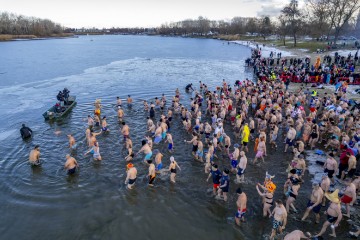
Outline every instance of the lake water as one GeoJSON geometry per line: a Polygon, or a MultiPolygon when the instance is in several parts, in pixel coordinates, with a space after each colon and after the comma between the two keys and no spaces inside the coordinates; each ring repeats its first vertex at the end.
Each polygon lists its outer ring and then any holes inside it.
{"type": "MultiPolygon", "coordinates": [[[[214,89],[224,78],[233,84],[238,79],[252,78],[252,72],[244,68],[244,62],[251,50],[244,46],[213,40],[136,36],[84,36],[77,38],[31,41],[0,42],[0,109],[1,113],[0,136],[1,153],[0,164],[0,211],[2,216],[0,220],[1,239],[197,239],[261,239],[271,231],[270,219],[263,219],[261,201],[256,192],[254,184],[263,181],[266,170],[271,166],[279,185],[277,193],[281,197],[281,185],[285,180],[285,174],[274,170],[279,167],[286,168],[290,155],[285,157],[270,151],[269,156],[275,161],[256,168],[249,167],[246,174],[248,183],[242,186],[248,194],[248,207],[247,222],[240,228],[234,226],[233,217],[236,210],[236,185],[231,181],[229,203],[220,202],[211,197],[211,184],[207,183],[202,164],[192,161],[191,146],[182,142],[190,137],[182,128],[178,117],[174,118],[171,131],[175,140],[175,156],[182,170],[178,173],[176,185],[170,184],[168,175],[157,176],[154,188],[149,188],[146,181],[147,167],[141,163],[142,156],[137,157],[134,162],[138,169],[138,179],[134,191],[129,191],[124,187],[126,154],[120,135],[114,105],[117,95],[124,99],[129,94],[136,100],[132,109],[125,109],[125,119],[129,124],[135,151],[139,149],[146,130],[146,114],[143,109],[141,100],[151,100],[164,94],[170,99],[178,87],[182,92],[182,102],[188,106],[191,95],[184,93],[184,85],[193,82],[197,88],[200,79],[214,89]],[[98,137],[103,160],[100,164],[82,155],[87,149],[85,138],[86,116],[93,112],[93,103],[96,98],[102,99],[103,110],[102,114],[107,116],[110,133],[98,137]],[[66,118],[59,122],[49,123],[44,121],[42,115],[56,100],[57,91],[68,87],[72,94],[77,96],[78,104],[66,118]],[[73,134],[78,143],[77,151],[71,153],[80,163],[80,171],[76,176],[68,177],[63,169],[65,155],[69,153],[67,137],[69,133],[73,134]],[[35,144],[40,144],[42,164],[40,168],[32,168],[28,163],[28,154],[35,144]],[[24,142],[20,137],[19,129],[22,123],[26,123],[35,132],[33,140],[24,142]],[[61,135],[55,135],[54,131],[61,131],[61,135]]],[[[168,167],[170,155],[165,152],[167,146],[162,142],[157,148],[164,152],[163,164],[168,167]]],[[[221,157],[218,163],[221,167],[230,165],[228,159],[221,157]]],[[[289,222],[290,230],[294,229],[292,221],[289,222]]],[[[233,130],[226,128],[231,137],[233,130]]],[[[305,199],[297,204],[307,204],[305,199]]]]}

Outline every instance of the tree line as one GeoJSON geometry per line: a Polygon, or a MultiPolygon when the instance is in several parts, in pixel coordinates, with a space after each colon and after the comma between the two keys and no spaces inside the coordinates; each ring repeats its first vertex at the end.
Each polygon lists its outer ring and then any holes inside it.
{"type": "Polygon", "coordinates": [[[46,19],[42,19],[34,17],[29,17],[6,12],[0,12],[0,34],[21,35],[49,36],[53,34],[59,34],[63,33],[63,27],[59,24],[55,23],[50,20],[46,19]]]}
{"type": "Polygon", "coordinates": [[[199,35],[203,36],[215,34],[247,34],[261,36],[265,38],[273,34],[280,36],[285,41],[286,36],[293,37],[295,47],[298,35],[309,35],[316,38],[329,40],[330,36],[334,36],[333,42],[336,42],[341,35],[347,32],[356,33],[356,29],[360,29],[360,0],[308,0],[304,7],[300,8],[297,0],[291,0],[281,11],[278,17],[272,18],[268,16],[244,18],[245,17],[235,17],[229,21],[219,20],[221,21],[213,21],[200,16],[198,19],[188,19],[178,22],[163,24],[158,28],[158,33],[166,35],[199,35]]]}

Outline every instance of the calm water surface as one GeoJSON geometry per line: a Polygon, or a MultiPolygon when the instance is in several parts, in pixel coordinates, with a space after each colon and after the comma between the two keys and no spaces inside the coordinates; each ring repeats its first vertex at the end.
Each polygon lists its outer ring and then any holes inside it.
{"type": "MultiPolygon", "coordinates": [[[[86,36],[78,38],[55,40],[9,42],[0,43],[0,109],[1,113],[0,136],[1,153],[0,164],[0,213],[0,233],[3,239],[130,239],[229,239],[261,239],[271,231],[270,220],[262,218],[261,202],[253,184],[262,180],[268,166],[287,168],[285,156],[269,151],[270,156],[274,161],[259,168],[249,167],[247,171],[247,183],[242,186],[248,194],[249,201],[247,221],[242,228],[234,227],[233,218],[236,209],[235,205],[237,185],[232,182],[230,186],[230,198],[228,203],[216,201],[211,196],[211,184],[206,182],[202,164],[192,161],[191,146],[182,142],[190,137],[181,127],[179,117],[174,118],[171,131],[175,140],[175,157],[181,167],[175,185],[169,183],[169,176],[165,174],[157,177],[154,188],[148,188],[146,180],[147,167],[141,163],[142,155],[133,160],[138,169],[138,179],[135,190],[127,191],[124,186],[126,153],[120,135],[114,105],[117,95],[124,99],[129,93],[136,100],[132,109],[125,109],[126,119],[130,127],[135,150],[139,149],[146,130],[146,116],[141,101],[160,97],[163,92],[170,100],[176,87],[182,90],[182,102],[188,105],[191,94],[183,93],[184,86],[191,82],[198,86],[199,79],[214,88],[225,78],[232,83],[237,79],[252,78],[252,72],[244,69],[244,60],[251,54],[248,48],[215,40],[210,40],[133,36],[86,36]],[[100,149],[103,159],[102,163],[95,163],[83,154],[87,149],[85,138],[86,116],[92,112],[95,98],[102,99],[103,109],[102,113],[107,116],[110,133],[99,136],[100,149]],[[60,122],[52,123],[44,122],[41,114],[54,103],[57,92],[67,86],[78,99],[78,103],[69,116],[60,122]],[[78,149],[71,154],[78,160],[81,167],[79,175],[68,177],[63,169],[65,155],[69,152],[66,134],[73,133],[78,143],[78,149]],[[35,144],[40,144],[43,163],[40,168],[31,168],[27,162],[29,152],[35,144]],[[26,142],[21,140],[18,130],[24,122],[36,132],[34,138],[26,142]],[[55,135],[54,131],[61,131],[61,135],[55,135]]],[[[165,153],[163,163],[167,168],[170,156],[166,151],[165,142],[155,147],[165,153]]],[[[221,167],[229,165],[228,159],[221,157],[218,163],[221,167]]],[[[280,185],[284,174],[275,172],[280,185]]],[[[281,185],[277,194],[281,195],[281,185]]],[[[227,129],[231,136],[231,129],[227,129]]]]}

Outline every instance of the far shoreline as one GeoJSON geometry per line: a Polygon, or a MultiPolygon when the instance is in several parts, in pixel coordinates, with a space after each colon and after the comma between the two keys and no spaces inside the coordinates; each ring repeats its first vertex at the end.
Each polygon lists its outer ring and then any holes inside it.
{"type": "Polygon", "coordinates": [[[60,34],[53,34],[49,36],[45,36],[29,35],[18,35],[4,34],[0,34],[0,42],[20,41],[41,40],[56,39],[74,38],[78,37],[78,36],[72,33],[64,33],[60,34]]]}

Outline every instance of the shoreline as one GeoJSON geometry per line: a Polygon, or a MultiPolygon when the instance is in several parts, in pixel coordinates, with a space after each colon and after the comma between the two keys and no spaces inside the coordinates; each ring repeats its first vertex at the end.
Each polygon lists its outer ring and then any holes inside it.
{"type": "Polygon", "coordinates": [[[77,38],[78,36],[72,33],[64,33],[60,34],[53,34],[49,36],[45,36],[27,35],[18,35],[4,34],[0,34],[0,42],[19,41],[41,40],[58,39],[73,38],[77,38]]]}

